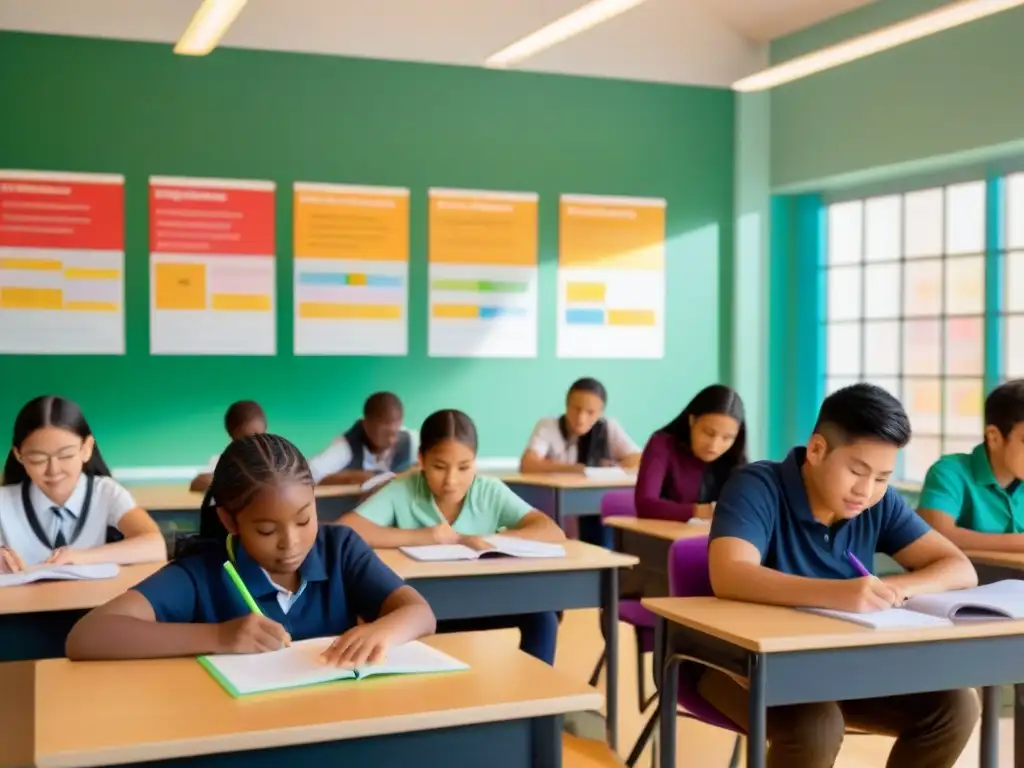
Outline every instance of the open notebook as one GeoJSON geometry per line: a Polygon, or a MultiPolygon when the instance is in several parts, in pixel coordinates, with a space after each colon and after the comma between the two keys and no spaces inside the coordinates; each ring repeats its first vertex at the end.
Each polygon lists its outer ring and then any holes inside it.
{"type": "Polygon", "coordinates": [[[876,629],[948,626],[957,623],[1006,619],[1024,619],[1024,581],[1014,580],[1005,580],[975,588],[921,596],[910,599],[903,608],[896,608],[870,613],[853,613],[829,609],[811,608],[804,610],[841,619],[876,629]]]}
{"type": "Polygon", "coordinates": [[[259,654],[212,655],[199,657],[198,662],[234,697],[257,693],[384,675],[410,674],[455,671],[469,669],[468,665],[416,640],[390,649],[383,663],[353,669],[344,669],[325,665],[318,659],[335,638],[318,638],[297,642],[286,648],[275,652],[259,654]]]}
{"type": "Polygon", "coordinates": [[[96,564],[64,565],[50,566],[45,564],[31,567],[21,572],[0,575],[0,587],[17,586],[39,581],[56,580],[98,580],[116,577],[121,570],[116,564],[108,563],[96,564]]]}
{"type": "Polygon", "coordinates": [[[415,560],[424,561],[476,560],[482,558],[505,557],[534,558],[552,558],[565,557],[566,553],[564,546],[498,535],[481,537],[495,548],[491,550],[479,551],[463,545],[432,545],[399,547],[401,551],[415,560]]]}

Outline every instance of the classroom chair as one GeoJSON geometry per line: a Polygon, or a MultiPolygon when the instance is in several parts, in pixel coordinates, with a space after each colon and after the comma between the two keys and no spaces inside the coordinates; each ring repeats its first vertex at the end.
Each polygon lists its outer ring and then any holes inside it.
{"type": "MultiPolygon", "coordinates": [[[[636,644],[638,705],[641,712],[645,711],[656,696],[648,698],[646,692],[644,665],[644,655],[653,652],[655,616],[643,607],[639,599],[626,599],[619,602],[619,620],[633,627],[636,644]]],[[[602,497],[600,512],[602,521],[610,517],[621,516],[636,517],[633,489],[622,489],[608,492],[602,497]]],[[[606,651],[603,651],[588,682],[592,686],[596,685],[606,661],[606,651]]],[[[604,616],[601,620],[602,633],[605,634],[604,616]]]]}

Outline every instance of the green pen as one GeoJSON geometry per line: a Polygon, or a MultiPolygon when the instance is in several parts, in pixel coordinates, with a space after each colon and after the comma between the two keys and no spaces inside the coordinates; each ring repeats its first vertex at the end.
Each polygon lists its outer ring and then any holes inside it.
{"type": "Polygon", "coordinates": [[[254,613],[263,617],[263,612],[250,593],[241,577],[237,572],[234,566],[230,561],[226,561],[223,565],[224,569],[239,592],[249,609],[254,613]]]}

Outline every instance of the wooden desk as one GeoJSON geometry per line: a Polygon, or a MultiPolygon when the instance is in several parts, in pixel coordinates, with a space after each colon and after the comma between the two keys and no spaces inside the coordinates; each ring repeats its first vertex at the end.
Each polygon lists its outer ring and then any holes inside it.
{"type": "Polygon", "coordinates": [[[56,581],[35,583],[22,586],[0,588],[0,661],[63,657],[66,636],[75,622],[89,610],[122,594],[163,566],[163,562],[157,563],[123,566],[117,577],[110,579],[83,581],[56,581]]]}
{"type": "MultiPolygon", "coordinates": [[[[880,697],[910,693],[974,687],[985,687],[980,768],[998,768],[999,684],[1024,682],[1024,621],[995,621],[925,629],[875,630],[847,622],[790,609],[707,598],[659,598],[643,600],[645,606],[660,617],[657,629],[668,659],[661,681],[660,723],[662,767],[671,767],[675,754],[676,707],[680,663],[692,659],[711,664],[749,680],[751,702],[746,765],[750,768],[765,768],[765,708],[798,703],[880,697]]],[[[1018,684],[1017,729],[1021,727],[1020,689],[1018,684]]],[[[1024,751],[1017,751],[1016,766],[1024,766],[1024,751]]]]}
{"type": "MultiPolygon", "coordinates": [[[[565,558],[536,559],[498,558],[486,560],[426,563],[413,560],[398,550],[377,550],[377,554],[394,571],[419,591],[430,604],[438,619],[465,619],[600,607],[605,617],[618,617],[619,576],[618,569],[631,567],[637,563],[636,558],[570,539],[565,544],[567,554],[565,558]]],[[[609,744],[616,749],[618,730],[618,621],[606,622],[604,631],[609,667],[607,678],[607,723],[609,744]]]]}
{"type": "Polygon", "coordinates": [[[674,521],[638,519],[634,517],[619,516],[605,519],[604,524],[613,530],[615,550],[638,558],[639,564],[630,574],[626,589],[631,592],[649,597],[660,597],[669,595],[668,573],[668,561],[671,544],[678,539],[708,537],[711,524],[692,524],[674,521]]]}
{"type": "MultiPolygon", "coordinates": [[[[1024,578],[1024,553],[980,551],[967,551],[966,553],[975,566],[981,585],[1007,579],[1019,579],[1024,578]]],[[[1024,741],[1021,746],[1024,748],[1024,741]]]]}
{"type": "Polygon", "coordinates": [[[262,768],[309,765],[383,765],[392,768],[410,768],[450,763],[469,768],[555,768],[561,764],[563,714],[600,708],[603,699],[597,691],[516,650],[497,650],[482,633],[431,638],[427,642],[472,666],[464,672],[371,679],[232,699],[193,658],[150,661],[73,663],[65,660],[0,665],[0,687],[5,691],[1,706],[13,716],[0,718],[0,768],[27,764],[42,768],[75,768],[174,761],[160,765],[262,768]]]}
{"type": "Polygon", "coordinates": [[[610,490],[635,487],[635,474],[612,480],[591,479],[581,474],[503,474],[500,478],[521,497],[535,508],[550,514],[561,527],[567,518],[599,514],[601,498],[610,490]]]}

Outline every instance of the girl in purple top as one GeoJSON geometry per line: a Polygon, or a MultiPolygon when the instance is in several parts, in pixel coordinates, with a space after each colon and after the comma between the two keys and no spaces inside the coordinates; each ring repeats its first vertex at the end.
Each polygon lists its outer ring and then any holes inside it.
{"type": "Polygon", "coordinates": [[[641,518],[687,521],[693,518],[710,519],[722,485],[734,469],[747,463],[745,418],[742,400],[733,389],[717,383],[707,387],[697,394],[680,414],[667,425],[652,435],[643,451],[639,467],[635,495],[637,516],[641,518]]]}

